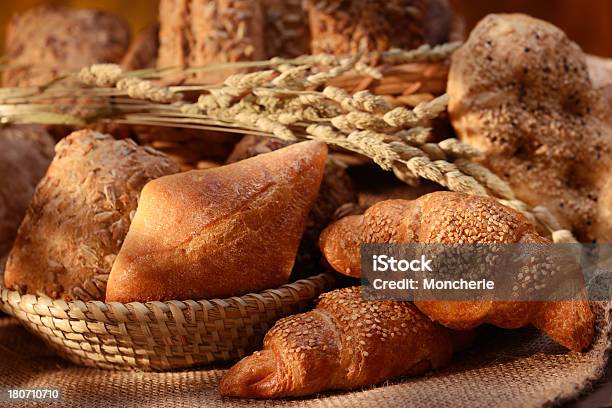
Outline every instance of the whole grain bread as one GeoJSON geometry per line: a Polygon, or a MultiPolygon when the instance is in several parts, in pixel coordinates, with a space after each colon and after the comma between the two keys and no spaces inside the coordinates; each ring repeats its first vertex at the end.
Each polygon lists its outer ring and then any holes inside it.
{"type": "Polygon", "coordinates": [[[584,52],[564,32],[550,23],[520,14],[493,14],[484,18],[474,29],[465,43],[453,56],[448,80],[449,112],[452,123],[460,139],[479,148],[483,154],[479,160],[511,186],[517,197],[531,206],[544,206],[552,212],[564,228],[572,230],[581,242],[612,242],[612,117],[608,103],[590,76],[584,52]]]}
{"type": "Polygon", "coordinates": [[[451,30],[451,13],[448,3],[442,0],[307,0],[312,41],[311,48],[313,53],[327,53],[339,55],[373,51],[383,51],[393,47],[413,49],[427,42],[435,43],[447,41],[451,30]]]}
{"type": "Polygon", "coordinates": [[[4,277],[5,286],[32,294],[45,294],[54,298],[93,300],[103,300],[107,277],[128,230],[142,187],[149,181],[178,171],[176,164],[162,154],[151,148],[138,147],[132,140],[115,140],[110,136],[87,130],[75,132],[57,144],[55,158],[36,190],[9,256],[4,277]]]}
{"type": "MultiPolygon", "coordinates": [[[[54,142],[43,127],[34,125],[12,125],[0,127],[0,188],[0,258],[4,257],[10,249],[16,236],[20,224],[25,214],[37,184],[44,175],[53,157],[53,150],[54,142]]],[[[4,268],[3,261],[0,261],[0,268],[4,268]]]]}
{"type": "MultiPolygon", "coordinates": [[[[259,0],[161,0],[159,9],[160,33],[160,43],[158,61],[158,67],[192,67],[212,63],[260,60],[265,57],[264,40],[264,30],[265,20],[259,0]]],[[[222,69],[212,71],[196,73],[186,76],[178,76],[172,80],[202,83],[213,83],[221,81],[232,73],[236,73],[236,69],[222,69]]]]}
{"type": "Polygon", "coordinates": [[[303,0],[262,0],[264,8],[265,20],[265,43],[266,53],[268,58],[277,57],[284,57],[291,58],[310,53],[310,29],[308,19],[308,15],[303,0]]]}
{"type": "Polygon", "coordinates": [[[112,63],[119,63],[127,50],[130,40],[130,30],[128,25],[122,18],[107,12],[88,9],[81,9],[59,6],[40,6],[18,15],[14,15],[7,26],[5,48],[6,56],[12,66],[3,73],[3,86],[36,86],[44,84],[64,73],[75,71],[90,64],[107,62],[112,63]]]}

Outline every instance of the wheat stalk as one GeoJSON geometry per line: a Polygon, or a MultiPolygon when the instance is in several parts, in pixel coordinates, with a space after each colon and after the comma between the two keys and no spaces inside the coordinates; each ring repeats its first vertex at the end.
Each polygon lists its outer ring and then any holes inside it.
{"type": "MultiPolygon", "coordinates": [[[[429,122],[446,111],[448,98],[445,94],[411,108],[393,106],[383,97],[363,90],[352,95],[340,88],[326,85],[350,71],[380,79],[381,71],[363,64],[363,56],[336,56],[323,54],[290,59],[274,58],[266,61],[214,64],[199,68],[204,71],[225,68],[258,68],[256,72],[231,75],[222,84],[203,86],[163,86],[150,80],[181,72],[194,72],[197,68],[179,70],[175,68],[124,72],[115,64],[98,64],[82,69],[79,73],[40,88],[0,90],[0,115],[3,123],[35,122],[50,123],[54,121],[80,125],[87,121],[105,119],[121,123],[196,128],[271,136],[288,141],[313,139],[369,157],[385,170],[392,170],[400,179],[409,183],[420,178],[431,180],[453,191],[497,197],[501,202],[523,213],[533,222],[538,222],[550,230],[558,241],[572,241],[571,233],[561,230],[551,214],[542,207],[532,209],[517,199],[506,183],[483,166],[472,161],[480,153],[473,147],[452,138],[431,144],[429,122]],[[184,101],[184,90],[202,91],[196,102],[184,101]],[[85,108],[74,105],[74,94],[87,101],[85,108]],[[75,78],[81,85],[74,85],[75,78]]],[[[455,43],[434,47],[424,46],[412,51],[392,50],[382,54],[381,60],[389,65],[444,60],[459,46],[455,43]]]]}

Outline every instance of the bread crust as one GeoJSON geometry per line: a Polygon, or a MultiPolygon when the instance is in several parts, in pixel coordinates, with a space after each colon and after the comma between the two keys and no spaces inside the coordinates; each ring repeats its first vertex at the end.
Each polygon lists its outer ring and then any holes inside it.
{"type": "Polygon", "coordinates": [[[265,17],[265,45],[267,58],[278,57],[293,58],[303,55],[310,54],[310,32],[308,20],[308,14],[303,4],[302,0],[262,0],[265,17]]]}
{"type": "Polygon", "coordinates": [[[311,37],[311,50],[314,54],[325,53],[340,55],[376,51],[384,51],[393,47],[413,49],[427,42],[434,44],[448,40],[451,28],[451,12],[448,3],[444,0],[331,0],[325,1],[307,0],[311,37]]]}
{"type": "Polygon", "coordinates": [[[402,375],[417,375],[430,370],[441,368],[449,362],[454,352],[470,343],[472,338],[472,332],[456,333],[432,322],[411,303],[394,301],[363,301],[360,287],[350,287],[323,294],[314,310],[303,314],[294,315],[281,320],[266,334],[263,350],[243,359],[228,371],[220,383],[221,395],[251,398],[271,398],[305,396],[326,390],[339,389],[348,390],[375,384],[402,375]]]}
{"type": "Polygon", "coordinates": [[[604,58],[586,54],[586,60],[590,77],[594,87],[599,90],[607,101],[610,110],[612,110],[612,59],[608,58],[604,58]]]}
{"type": "MultiPolygon", "coordinates": [[[[246,0],[160,0],[160,44],[158,60],[158,68],[175,67],[190,67],[213,63],[261,60],[265,58],[264,39],[264,27],[265,23],[260,1],[246,0]]],[[[174,81],[185,81],[189,83],[211,83],[222,82],[227,76],[241,71],[234,69],[224,69],[197,73],[187,76],[176,77],[174,81]]]]}
{"type": "MultiPolygon", "coordinates": [[[[304,232],[292,274],[292,279],[297,279],[312,275],[322,267],[322,257],[318,245],[318,241],[321,231],[334,220],[336,210],[345,204],[356,203],[357,197],[352,181],[348,174],[344,165],[330,156],[326,161],[323,177],[317,198],[308,216],[304,232]]],[[[282,148],[288,145],[288,143],[275,138],[246,135],[235,147],[227,162],[232,163],[282,148]]]]}
{"type": "MultiPolygon", "coordinates": [[[[435,192],[421,197],[413,201],[401,200],[386,200],[371,207],[362,215],[346,217],[329,226],[321,235],[320,244],[323,254],[335,270],[353,277],[361,277],[361,268],[359,246],[363,243],[479,244],[486,243],[552,243],[547,239],[539,236],[534,228],[522,214],[501,204],[492,198],[449,192],[435,192]]],[[[414,304],[432,320],[452,329],[467,330],[486,323],[505,328],[519,328],[531,323],[543,331],[556,342],[572,350],[582,351],[591,344],[594,333],[594,316],[587,301],[569,301],[545,302],[459,301],[418,301],[414,304]]]]}
{"type": "Polygon", "coordinates": [[[54,298],[93,300],[103,300],[107,278],[116,255],[124,240],[143,185],[150,180],[178,171],[177,166],[161,153],[149,148],[143,148],[128,140],[115,140],[110,136],[87,130],[75,132],[57,144],[55,157],[46,174],[38,186],[19,230],[7,264],[4,279],[6,287],[34,294],[45,294],[54,298]]]}
{"type": "Polygon", "coordinates": [[[64,73],[76,71],[85,66],[97,63],[119,63],[128,48],[130,40],[130,30],[128,25],[122,18],[107,12],[88,9],[81,9],[59,6],[41,6],[29,10],[22,14],[13,16],[8,25],[6,35],[5,50],[11,64],[17,66],[5,70],[2,77],[4,86],[37,86],[42,85],[64,73]]]}
{"type": "Polygon", "coordinates": [[[107,300],[118,302],[223,298],[280,286],[288,281],[308,214],[317,196],[327,155],[327,146],[319,142],[304,142],[229,165],[206,170],[196,170],[158,179],[146,185],[128,235],[113,267],[107,290],[107,300]]]}
{"type": "Polygon", "coordinates": [[[484,154],[482,162],[510,185],[518,198],[532,206],[544,206],[554,214],[564,228],[573,230],[581,242],[612,242],[612,115],[600,92],[593,86],[582,51],[561,30],[549,23],[519,14],[498,14],[485,17],[472,32],[467,42],[453,55],[448,84],[449,110],[452,123],[461,140],[477,146],[484,154]]]}

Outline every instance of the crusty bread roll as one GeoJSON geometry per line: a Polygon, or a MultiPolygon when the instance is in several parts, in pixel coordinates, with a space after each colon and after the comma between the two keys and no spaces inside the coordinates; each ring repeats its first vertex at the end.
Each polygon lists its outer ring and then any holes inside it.
{"type": "MultiPolygon", "coordinates": [[[[291,279],[303,278],[315,274],[323,267],[321,254],[318,247],[318,241],[320,233],[334,218],[336,210],[347,203],[356,203],[357,197],[352,181],[348,175],[345,166],[330,155],[326,162],[323,177],[317,198],[309,214],[298,252],[291,279]]],[[[237,145],[228,159],[228,163],[232,163],[289,146],[288,142],[273,138],[251,135],[246,135],[237,145]]]]}
{"type": "Polygon", "coordinates": [[[350,287],[322,294],[315,310],[306,313],[290,316],[279,321],[267,334],[264,341],[264,349],[244,358],[226,373],[220,384],[221,395],[251,398],[271,398],[305,396],[332,389],[352,389],[376,384],[388,379],[404,375],[416,375],[447,365],[454,352],[464,348],[471,343],[473,336],[472,332],[453,332],[431,321],[409,302],[389,301],[363,301],[360,287],[350,287]]]}
{"type": "MultiPolygon", "coordinates": [[[[547,244],[551,241],[539,236],[534,228],[522,214],[501,204],[492,198],[448,192],[435,192],[413,200],[386,200],[371,207],[362,215],[348,216],[331,225],[321,234],[320,243],[322,252],[332,267],[338,272],[355,277],[361,277],[360,244],[365,243],[413,243],[436,244],[525,243],[547,244]]],[[[482,301],[416,301],[416,306],[430,318],[450,328],[461,330],[471,329],[485,323],[505,328],[519,328],[531,323],[560,344],[572,350],[582,351],[591,344],[594,333],[594,316],[587,301],[529,302],[482,301]]]]}
{"type": "MultiPolygon", "coordinates": [[[[0,259],[8,254],[37,184],[44,175],[53,157],[54,141],[42,126],[31,125],[11,125],[0,128],[0,189],[0,259]]],[[[4,259],[0,263],[0,270],[4,268],[4,259]]]]}
{"type": "MultiPolygon", "coordinates": [[[[264,27],[265,23],[260,0],[161,0],[159,9],[160,31],[160,43],[158,59],[158,68],[175,67],[193,67],[213,63],[260,60],[265,58],[264,39],[264,27]]],[[[187,82],[210,83],[222,82],[227,76],[236,73],[236,69],[222,69],[212,71],[196,73],[187,77],[179,76],[176,80],[186,80],[187,82]]]]}
{"type": "Polygon", "coordinates": [[[76,132],[59,142],[56,148],[56,155],[45,176],[39,184],[19,230],[7,264],[4,279],[6,287],[34,294],[44,294],[56,298],[89,300],[93,299],[104,300],[106,281],[115,257],[127,232],[132,214],[135,210],[140,192],[145,183],[158,177],[176,172],[177,166],[162,154],[150,148],[143,148],[128,140],[118,141],[109,136],[87,130],[76,132]]]}
{"type": "Polygon", "coordinates": [[[107,12],[87,9],[80,9],[58,6],[41,6],[29,10],[22,14],[13,16],[7,28],[5,46],[5,52],[12,66],[3,72],[3,86],[38,86],[56,78],[63,73],[72,72],[89,65],[104,62],[119,63],[126,51],[130,40],[130,32],[128,24],[121,18],[107,12]]]}
{"type": "Polygon", "coordinates": [[[448,80],[449,110],[452,123],[460,139],[476,146],[484,153],[481,159],[486,166],[510,184],[517,197],[531,206],[545,206],[555,215],[563,228],[572,229],[581,242],[612,242],[612,122],[609,105],[591,80],[583,51],[564,32],[550,23],[520,14],[493,14],[483,19],[471,33],[468,40],[453,56],[448,80]]]}
{"type": "Polygon", "coordinates": [[[107,288],[107,301],[131,302],[137,301],[202,299],[233,296],[277,287],[287,282],[292,268],[308,214],[314,203],[320,186],[327,154],[327,146],[319,142],[303,142],[269,153],[228,165],[206,170],[197,170],[161,178],[147,184],[143,190],[137,211],[125,241],[112,269],[107,288]]]}

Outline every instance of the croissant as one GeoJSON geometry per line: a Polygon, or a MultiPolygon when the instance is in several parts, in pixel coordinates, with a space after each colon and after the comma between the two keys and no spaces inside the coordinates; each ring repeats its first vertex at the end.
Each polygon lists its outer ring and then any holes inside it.
{"type": "Polygon", "coordinates": [[[363,301],[360,287],[350,287],[323,294],[315,310],[281,319],[267,334],[264,341],[264,349],[244,358],[227,372],[220,383],[220,393],[225,396],[253,398],[270,398],[304,396],[330,389],[351,389],[376,384],[388,379],[403,375],[417,375],[432,369],[440,368],[449,362],[454,351],[467,347],[473,339],[473,332],[453,332],[431,321],[409,302],[391,301],[363,301]]]}
{"type": "MultiPolygon", "coordinates": [[[[360,247],[362,243],[521,243],[547,243],[551,241],[538,235],[533,227],[523,215],[499,203],[491,198],[448,192],[435,192],[421,197],[416,200],[386,200],[371,207],[362,215],[352,215],[339,220],[324,230],[320,238],[321,251],[331,266],[338,272],[355,277],[361,276],[360,247]]],[[[487,323],[504,328],[517,328],[532,324],[560,344],[572,350],[581,351],[591,344],[593,336],[594,316],[587,301],[568,300],[555,302],[447,301],[418,301],[414,304],[427,316],[447,327],[459,330],[466,330],[487,323]]]]}

